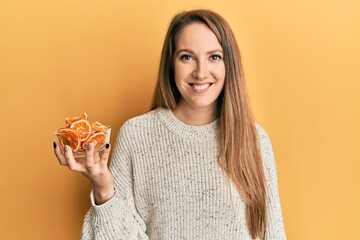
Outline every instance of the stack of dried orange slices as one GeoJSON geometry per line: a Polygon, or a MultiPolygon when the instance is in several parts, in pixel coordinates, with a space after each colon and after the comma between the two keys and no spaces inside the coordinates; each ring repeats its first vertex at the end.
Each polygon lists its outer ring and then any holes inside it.
{"type": "Polygon", "coordinates": [[[111,128],[102,124],[97,121],[91,123],[88,119],[86,112],[81,115],[76,117],[70,118],[66,118],[65,121],[66,126],[60,129],[56,132],[60,145],[62,148],[66,145],[70,146],[72,150],[75,157],[83,157],[86,150],[86,144],[92,143],[95,151],[101,151],[105,145],[109,140],[111,128]]]}

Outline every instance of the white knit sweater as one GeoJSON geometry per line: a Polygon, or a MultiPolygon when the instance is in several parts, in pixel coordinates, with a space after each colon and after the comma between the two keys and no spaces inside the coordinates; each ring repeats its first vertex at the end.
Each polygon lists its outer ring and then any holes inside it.
{"type": "MultiPolygon", "coordinates": [[[[122,127],[113,148],[113,154],[110,168],[115,180],[115,196],[102,205],[95,205],[93,195],[91,194],[92,207],[85,217],[81,239],[93,239],[138,240],[143,239],[166,240],[195,239],[212,240],[246,240],[250,239],[246,224],[244,203],[233,184],[228,182],[222,173],[217,162],[217,156],[219,148],[217,142],[219,122],[215,121],[203,126],[193,126],[187,125],[180,121],[167,109],[161,108],[128,120],[122,127]]],[[[257,124],[258,135],[260,140],[268,191],[268,207],[269,211],[267,227],[266,240],[286,240],[278,191],[276,170],[271,143],[265,131],[257,124]]]]}

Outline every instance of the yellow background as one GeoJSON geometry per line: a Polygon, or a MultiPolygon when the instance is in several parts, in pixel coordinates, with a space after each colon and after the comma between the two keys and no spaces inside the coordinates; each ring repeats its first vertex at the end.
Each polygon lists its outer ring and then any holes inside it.
{"type": "Polygon", "coordinates": [[[89,207],[90,184],[83,176],[60,166],[53,155],[52,143],[55,139],[54,131],[64,125],[64,118],[87,112],[91,120],[98,120],[113,127],[112,143],[122,123],[129,118],[147,111],[154,87],[162,42],[171,17],[180,10],[204,7],[217,11],[227,19],[235,32],[242,54],[253,107],[257,120],[268,132],[272,140],[277,162],[280,193],[287,236],[292,240],[325,239],[329,240],[348,239],[360,239],[360,153],[360,65],[360,5],[358,0],[341,0],[209,1],[180,0],[168,1],[123,1],[119,0],[97,1],[60,0],[49,1],[3,0],[0,4],[0,145],[1,149],[0,184],[0,239],[79,239],[83,216],[89,207]]]}

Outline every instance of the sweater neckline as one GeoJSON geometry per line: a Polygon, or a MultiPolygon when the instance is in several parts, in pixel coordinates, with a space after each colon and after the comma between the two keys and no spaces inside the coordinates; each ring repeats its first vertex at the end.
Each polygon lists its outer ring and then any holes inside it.
{"type": "Polygon", "coordinates": [[[185,123],[181,121],[174,115],[170,109],[166,108],[157,108],[156,112],[160,121],[172,132],[182,138],[187,139],[194,141],[203,141],[215,139],[217,137],[219,126],[219,118],[207,124],[199,126],[191,125],[185,123]]]}

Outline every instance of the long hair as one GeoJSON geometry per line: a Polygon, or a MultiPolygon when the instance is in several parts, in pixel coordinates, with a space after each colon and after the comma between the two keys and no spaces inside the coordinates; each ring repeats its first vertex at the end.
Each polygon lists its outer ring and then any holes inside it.
{"type": "Polygon", "coordinates": [[[200,10],[186,11],[176,15],[170,24],[164,43],[162,51],[158,75],[158,79],[151,106],[151,110],[161,107],[166,107],[172,110],[176,108],[181,96],[175,84],[174,69],[174,53],[176,48],[176,44],[182,29],[188,25],[194,23],[203,23],[215,34],[223,50],[225,69],[225,78],[224,87],[220,95],[217,100],[217,115],[220,121],[220,151],[218,157],[219,165],[233,182],[245,203],[246,209],[246,221],[251,238],[264,237],[266,229],[267,214],[266,199],[266,185],[264,172],[256,127],[247,93],[241,61],[240,52],[234,35],[228,23],[219,15],[209,10],[200,10]]]}

